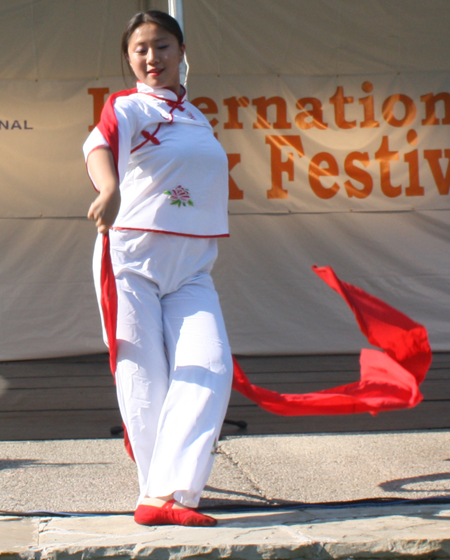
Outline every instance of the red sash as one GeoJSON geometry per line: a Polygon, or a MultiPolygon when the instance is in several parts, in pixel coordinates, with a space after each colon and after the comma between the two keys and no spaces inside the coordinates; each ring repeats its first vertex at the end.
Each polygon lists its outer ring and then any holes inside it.
{"type": "MultiPolygon", "coordinates": [[[[234,358],[233,388],[267,411],[282,415],[330,415],[368,412],[374,415],[381,411],[414,407],[423,399],[419,387],[430,366],[432,357],[426,329],[399,311],[357,287],[341,281],[330,267],[313,267],[314,272],[343,298],[354,314],[361,331],[372,345],[377,346],[385,352],[363,348],[360,355],[361,374],[358,382],[316,392],[301,394],[281,394],[252,384],[234,358]]],[[[104,319],[109,344],[111,372],[115,375],[117,351],[116,331],[117,319],[117,295],[109,248],[109,236],[105,234],[103,240],[102,269],[101,273],[102,295],[101,299],[104,319]]],[[[127,434],[125,429],[125,445],[129,454],[133,457],[127,434]]]]}

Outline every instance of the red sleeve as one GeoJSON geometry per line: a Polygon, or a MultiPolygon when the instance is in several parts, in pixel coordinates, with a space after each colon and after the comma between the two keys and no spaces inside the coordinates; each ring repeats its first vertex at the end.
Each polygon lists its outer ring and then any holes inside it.
{"type": "Polygon", "coordinates": [[[119,141],[118,123],[114,108],[115,101],[118,97],[127,96],[137,92],[136,88],[133,89],[121,91],[111,95],[107,100],[102,111],[100,122],[98,123],[97,127],[107,142],[112,152],[116,167],[116,171],[118,175],[119,141]]]}

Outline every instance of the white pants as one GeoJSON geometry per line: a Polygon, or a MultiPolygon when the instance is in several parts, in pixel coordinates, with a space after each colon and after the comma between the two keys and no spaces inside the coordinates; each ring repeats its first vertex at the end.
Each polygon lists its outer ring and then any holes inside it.
{"type": "MultiPolygon", "coordinates": [[[[140,489],[139,503],[145,496],[156,497],[171,495],[183,505],[193,507],[197,505],[212,468],[215,450],[230,396],[233,369],[231,354],[218,298],[210,273],[217,255],[216,239],[204,239],[138,231],[110,231],[111,255],[118,293],[118,323],[117,330],[118,352],[116,382],[119,406],[129,437],[137,465],[140,489]]],[[[94,251],[94,274],[98,298],[100,293],[101,235],[94,251]]]]}

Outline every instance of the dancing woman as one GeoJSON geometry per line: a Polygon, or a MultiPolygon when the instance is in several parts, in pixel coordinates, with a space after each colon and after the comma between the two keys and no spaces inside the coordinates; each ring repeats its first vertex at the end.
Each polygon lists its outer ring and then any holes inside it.
{"type": "Polygon", "coordinates": [[[110,252],[118,299],[117,324],[117,361],[115,375],[119,407],[137,467],[140,491],[135,517],[137,523],[148,525],[172,524],[208,526],[217,523],[213,518],[194,511],[211,470],[219,434],[228,404],[232,379],[232,358],[218,298],[210,273],[217,256],[217,238],[228,236],[227,212],[228,186],[227,158],[204,115],[185,99],[185,90],[180,83],[179,68],[185,49],[182,32],[175,19],[163,12],[151,11],[135,15],[127,25],[122,38],[122,53],[137,78],[137,88],[112,95],[107,102],[99,124],[91,133],[84,146],[89,176],[99,193],[89,209],[88,217],[94,221],[99,233],[94,253],[94,276],[99,302],[102,294],[101,265],[105,234],[110,237],[110,252]]]}

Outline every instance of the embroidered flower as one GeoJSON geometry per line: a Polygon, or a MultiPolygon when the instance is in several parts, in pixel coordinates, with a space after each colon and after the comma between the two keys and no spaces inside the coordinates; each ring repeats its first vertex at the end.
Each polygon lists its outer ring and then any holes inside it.
{"type": "Polygon", "coordinates": [[[165,191],[164,194],[168,195],[171,201],[171,205],[178,205],[179,207],[188,205],[193,206],[194,204],[190,197],[189,190],[180,185],[172,190],[165,191]]]}

